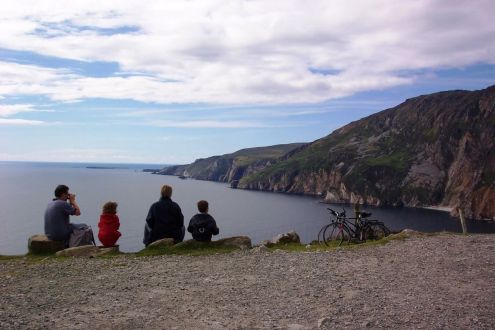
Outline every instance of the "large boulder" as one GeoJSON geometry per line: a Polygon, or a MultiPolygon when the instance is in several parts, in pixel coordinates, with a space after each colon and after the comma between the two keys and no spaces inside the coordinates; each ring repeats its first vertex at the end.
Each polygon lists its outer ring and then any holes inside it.
{"type": "Polygon", "coordinates": [[[207,242],[203,242],[192,240],[194,239],[184,241],[175,245],[174,244],[174,249],[200,249],[204,247],[231,247],[240,249],[244,250],[246,249],[250,249],[252,245],[250,237],[244,236],[237,236],[235,237],[224,238],[216,241],[207,242]]]}
{"type": "Polygon", "coordinates": [[[49,240],[46,235],[38,234],[30,237],[28,241],[28,250],[30,254],[43,254],[54,253],[64,249],[65,245],[63,241],[57,241],[49,240]]]}
{"type": "Polygon", "coordinates": [[[214,242],[220,246],[233,247],[238,248],[243,250],[248,249],[252,247],[251,239],[249,237],[245,236],[238,236],[234,237],[224,238],[214,242]]]}
{"type": "Polygon", "coordinates": [[[215,242],[205,242],[197,241],[193,239],[189,239],[182,242],[180,242],[173,246],[176,249],[200,249],[204,247],[210,246],[214,246],[215,242]]]}
{"type": "Polygon", "coordinates": [[[68,257],[94,257],[103,255],[111,253],[119,253],[119,246],[107,247],[101,247],[90,245],[86,245],[84,246],[74,247],[65,249],[56,253],[57,256],[68,257]]]}
{"type": "Polygon", "coordinates": [[[270,242],[272,244],[277,244],[300,243],[300,238],[298,234],[294,231],[293,231],[288,232],[283,234],[280,234],[273,238],[270,242]]]}
{"type": "Polygon", "coordinates": [[[389,236],[387,237],[390,239],[400,239],[414,237],[419,236],[423,236],[426,234],[415,230],[409,229],[405,229],[399,232],[395,232],[389,236]]]}
{"type": "Polygon", "coordinates": [[[153,242],[146,247],[148,248],[150,248],[165,247],[174,245],[174,239],[172,238],[165,238],[153,242]]]}

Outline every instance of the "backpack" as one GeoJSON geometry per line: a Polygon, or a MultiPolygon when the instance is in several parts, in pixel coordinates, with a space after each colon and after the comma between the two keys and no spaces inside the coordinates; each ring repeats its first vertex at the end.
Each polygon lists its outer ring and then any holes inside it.
{"type": "Polygon", "coordinates": [[[91,227],[87,225],[82,225],[73,229],[69,239],[69,247],[74,247],[88,245],[96,245],[95,242],[93,232],[91,227]]]}

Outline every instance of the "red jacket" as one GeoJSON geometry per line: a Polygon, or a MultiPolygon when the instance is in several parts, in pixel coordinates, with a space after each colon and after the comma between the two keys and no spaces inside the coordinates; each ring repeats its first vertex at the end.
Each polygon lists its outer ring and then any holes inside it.
{"type": "Polygon", "coordinates": [[[115,214],[101,214],[99,223],[98,224],[99,230],[98,237],[104,246],[113,246],[121,235],[121,234],[118,230],[120,226],[119,217],[115,214]]]}

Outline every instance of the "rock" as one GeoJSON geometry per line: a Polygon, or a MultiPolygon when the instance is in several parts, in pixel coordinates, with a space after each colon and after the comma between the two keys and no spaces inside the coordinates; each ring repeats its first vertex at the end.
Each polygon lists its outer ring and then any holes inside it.
{"type": "Polygon", "coordinates": [[[267,252],[269,251],[268,247],[264,245],[260,245],[260,246],[255,247],[249,252],[254,253],[260,253],[267,252]]]}
{"type": "Polygon", "coordinates": [[[97,246],[90,245],[86,245],[84,246],[74,247],[65,249],[56,253],[57,256],[72,257],[77,257],[84,256],[88,257],[93,255],[97,253],[99,249],[97,246]]]}
{"type": "Polygon", "coordinates": [[[184,241],[174,245],[174,248],[179,249],[187,248],[188,249],[193,249],[197,248],[200,249],[209,245],[214,244],[213,242],[205,242],[197,241],[193,239],[189,239],[189,240],[184,241]]]}
{"type": "Polygon", "coordinates": [[[288,330],[304,330],[311,329],[303,325],[299,324],[288,324],[287,327],[288,330]]]}
{"type": "Polygon", "coordinates": [[[119,246],[117,245],[112,247],[107,247],[99,246],[98,249],[99,249],[97,253],[98,254],[92,255],[95,256],[99,256],[114,253],[120,253],[119,246]]]}
{"type": "Polygon", "coordinates": [[[86,245],[84,246],[74,247],[65,249],[56,253],[57,256],[68,257],[94,257],[106,254],[119,252],[119,246],[109,247],[99,247],[91,245],[86,245]]]}
{"type": "Polygon", "coordinates": [[[147,246],[147,248],[151,248],[165,246],[170,246],[174,245],[174,241],[173,238],[165,238],[153,242],[147,246]]]}
{"type": "Polygon", "coordinates": [[[409,229],[405,229],[398,233],[398,235],[400,235],[409,237],[416,236],[421,236],[425,234],[423,233],[415,230],[409,229]]]}
{"type": "Polygon", "coordinates": [[[270,247],[274,245],[275,244],[271,243],[272,242],[268,240],[264,240],[259,244],[267,247],[270,247]]]}
{"type": "Polygon", "coordinates": [[[399,232],[396,232],[388,236],[389,239],[400,239],[412,237],[417,236],[424,236],[425,234],[421,232],[410,229],[405,229],[399,232]]]}
{"type": "Polygon", "coordinates": [[[234,237],[224,238],[214,242],[221,246],[233,247],[236,247],[242,250],[246,249],[250,249],[252,246],[251,240],[249,237],[245,236],[238,236],[234,237]]]}
{"type": "Polygon", "coordinates": [[[190,249],[196,249],[194,248],[200,249],[207,246],[222,247],[231,247],[238,248],[242,250],[249,249],[251,248],[251,239],[246,236],[237,236],[235,237],[224,238],[216,241],[207,242],[203,242],[192,240],[194,239],[184,241],[173,246],[174,249],[181,249],[185,248],[190,249]]]}
{"type": "Polygon", "coordinates": [[[364,321],[361,326],[362,328],[366,328],[371,326],[371,322],[369,321],[364,321]]]}
{"type": "Polygon", "coordinates": [[[271,243],[274,244],[279,244],[296,243],[300,243],[300,238],[298,234],[294,231],[291,231],[286,233],[277,235],[276,237],[272,238],[271,243]]]}
{"type": "Polygon", "coordinates": [[[410,229],[405,229],[400,232],[401,233],[408,236],[414,236],[421,235],[421,233],[417,231],[410,229]]]}
{"type": "Polygon", "coordinates": [[[46,235],[38,234],[30,237],[28,241],[28,249],[29,253],[33,254],[54,253],[58,251],[63,250],[65,246],[64,242],[60,241],[55,241],[49,240],[46,235]]]}
{"type": "Polygon", "coordinates": [[[320,329],[324,329],[330,326],[332,322],[331,318],[327,317],[326,317],[318,320],[318,328],[320,329]]]}

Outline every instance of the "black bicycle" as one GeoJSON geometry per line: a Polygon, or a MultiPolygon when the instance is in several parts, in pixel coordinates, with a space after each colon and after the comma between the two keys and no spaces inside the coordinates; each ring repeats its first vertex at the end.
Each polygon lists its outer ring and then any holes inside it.
{"type": "Polygon", "coordinates": [[[318,234],[318,241],[323,243],[328,246],[331,245],[341,246],[343,243],[347,244],[353,242],[364,242],[367,240],[380,239],[389,235],[390,231],[382,221],[367,219],[373,214],[366,212],[358,212],[355,217],[347,218],[345,209],[341,212],[337,212],[329,208],[327,208],[334,217],[330,224],[323,226],[318,234]]]}

